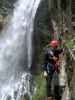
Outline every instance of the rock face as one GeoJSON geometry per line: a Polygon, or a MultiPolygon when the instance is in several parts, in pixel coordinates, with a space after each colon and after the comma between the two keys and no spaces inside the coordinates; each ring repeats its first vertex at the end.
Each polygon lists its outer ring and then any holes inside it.
{"type": "Polygon", "coordinates": [[[4,16],[9,15],[7,14],[11,13],[11,11],[14,7],[14,2],[16,2],[16,0],[11,0],[13,1],[9,0],[0,0],[0,14],[2,14],[4,16]]]}
{"type": "Polygon", "coordinates": [[[66,62],[66,71],[67,75],[68,83],[69,88],[72,100],[75,100],[75,61],[72,56],[70,51],[67,50],[67,52],[66,59],[67,57],[66,62]]]}
{"type": "Polygon", "coordinates": [[[4,19],[2,15],[0,15],[0,31],[3,29],[4,19]]]}
{"type": "Polygon", "coordinates": [[[34,28],[33,42],[33,46],[34,50],[33,53],[34,51],[33,57],[34,55],[33,59],[32,70],[33,68],[35,72],[36,67],[35,69],[34,66],[38,66],[36,65],[40,55],[38,54],[42,51],[40,50],[43,50],[44,46],[46,46],[49,41],[48,39],[48,35],[50,35],[53,30],[53,28],[50,16],[48,9],[48,4],[47,0],[42,0],[42,1],[38,9],[35,17],[34,28]]]}
{"type": "Polygon", "coordinates": [[[21,100],[30,100],[30,99],[28,95],[23,95],[25,96],[21,96],[21,100]]]}

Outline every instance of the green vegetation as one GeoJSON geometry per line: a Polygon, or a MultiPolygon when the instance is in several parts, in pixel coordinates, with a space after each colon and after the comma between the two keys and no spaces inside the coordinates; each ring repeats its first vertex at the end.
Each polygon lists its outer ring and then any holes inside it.
{"type": "Polygon", "coordinates": [[[46,87],[46,82],[44,78],[43,78],[41,74],[36,76],[36,81],[35,79],[36,83],[36,92],[32,99],[33,100],[44,100],[46,97],[46,90],[45,85],[46,87]]]}
{"type": "Polygon", "coordinates": [[[14,5],[13,5],[15,1],[16,0],[0,0],[0,14],[4,16],[9,15],[7,14],[11,13],[11,11],[14,7],[14,5]]]}
{"type": "Polygon", "coordinates": [[[68,44],[71,49],[75,49],[75,39],[71,40],[68,44]]]}
{"type": "Polygon", "coordinates": [[[69,48],[71,49],[75,49],[75,36],[74,33],[70,34],[69,36],[66,36],[70,38],[64,38],[66,39],[66,43],[69,48]]]}

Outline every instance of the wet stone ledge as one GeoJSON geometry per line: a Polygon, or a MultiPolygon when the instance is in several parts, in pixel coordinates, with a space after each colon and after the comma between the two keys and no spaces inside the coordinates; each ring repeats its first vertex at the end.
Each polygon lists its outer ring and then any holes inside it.
{"type": "Polygon", "coordinates": [[[72,100],[75,100],[75,55],[74,55],[72,50],[68,48],[67,48],[65,53],[66,55],[66,70],[68,82],[68,86],[69,86],[72,100]]]}

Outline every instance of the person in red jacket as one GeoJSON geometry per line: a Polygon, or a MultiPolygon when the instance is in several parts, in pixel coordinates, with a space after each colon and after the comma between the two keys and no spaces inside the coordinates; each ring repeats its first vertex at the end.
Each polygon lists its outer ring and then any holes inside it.
{"type": "Polygon", "coordinates": [[[46,78],[47,84],[47,98],[48,96],[47,100],[52,100],[51,86],[51,83],[55,70],[58,74],[59,70],[59,56],[63,51],[63,49],[58,49],[59,43],[57,40],[53,40],[49,43],[49,47],[47,49],[46,47],[45,53],[45,57],[43,67],[44,77],[46,78]]]}

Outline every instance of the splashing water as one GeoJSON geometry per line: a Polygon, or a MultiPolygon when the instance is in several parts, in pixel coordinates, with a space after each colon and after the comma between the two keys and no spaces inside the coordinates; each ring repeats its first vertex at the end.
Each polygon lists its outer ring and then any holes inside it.
{"type": "MultiPolygon", "coordinates": [[[[25,73],[27,69],[28,70],[30,68],[32,60],[32,37],[33,25],[36,12],[36,11],[41,0],[18,0],[16,4],[15,3],[15,7],[13,15],[7,27],[7,30],[6,27],[3,31],[1,36],[0,37],[0,100],[20,100],[20,96],[27,92],[30,96],[29,87],[30,84],[27,83],[27,78],[25,77],[32,76],[28,73],[25,73]]],[[[28,83],[30,79],[31,78],[28,78],[28,83]]]]}
{"type": "MultiPolygon", "coordinates": [[[[27,94],[31,100],[32,95],[31,97],[31,93],[32,89],[34,89],[32,85],[32,87],[30,87],[32,83],[32,78],[30,73],[26,73],[22,74],[22,77],[20,78],[19,79],[17,82],[16,81],[14,85],[13,80],[8,82],[10,83],[7,85],[7,83],[4,87],[3,85],[1,93],[2,95],[1,100],[21,100],[21,96],[25,96],[23,95],[27,94]]],[[[33,90],[33,91],[34,91],[35,90],[33,90]]]]}

